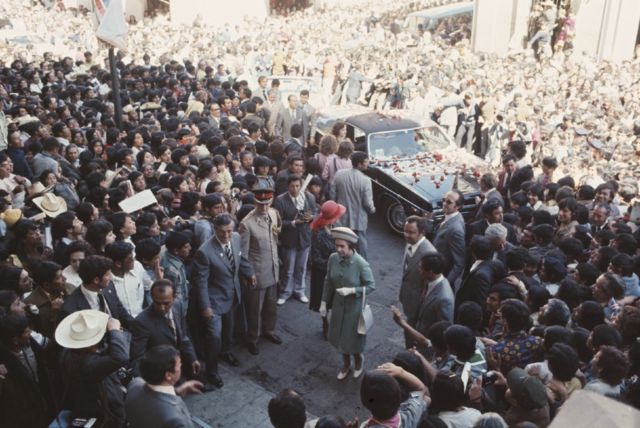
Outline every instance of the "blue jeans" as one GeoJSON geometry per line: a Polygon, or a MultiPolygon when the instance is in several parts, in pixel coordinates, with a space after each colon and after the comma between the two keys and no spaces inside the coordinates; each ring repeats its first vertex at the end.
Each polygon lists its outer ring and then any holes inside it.
{"type": "Polygon", "coordinates": [[[283,248],[283,276],[281,280],[281,289],[279,298],[287,300],[293,294],[299,297],[305,294],[305,284],[306,268],[310,247],[303,249],[295,249],[283,248]]]}

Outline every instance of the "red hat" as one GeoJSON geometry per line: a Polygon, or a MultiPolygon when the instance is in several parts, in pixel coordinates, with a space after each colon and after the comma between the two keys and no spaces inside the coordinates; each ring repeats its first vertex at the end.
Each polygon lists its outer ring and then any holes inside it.
{"type": "Polygon", "coordinates": [[[343,216],[346,211],[346,207],[331,200],[329,200],[322,204],[319,214],[313,220],[310,225],[311,229],[315,231],[319,230],[327,225],[331,225],[335,223],[343,216]]]}

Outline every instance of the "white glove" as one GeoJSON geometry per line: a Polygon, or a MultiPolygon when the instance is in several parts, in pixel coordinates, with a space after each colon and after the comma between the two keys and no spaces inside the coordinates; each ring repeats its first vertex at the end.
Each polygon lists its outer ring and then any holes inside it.
{"type": "Polygon", "coordinates": [[[355,288],[351,287],[342,287],[344,288],[339,288],[335,291],[340,295],[343,296],[347,296],[356,293],[355,288]]]}
{"type": "Polygon", "coordinates": [[[326,317],[327,315],[327,313],[326,302],[322,301],[319,310],[319,312],[322,317],[326,317]]]}

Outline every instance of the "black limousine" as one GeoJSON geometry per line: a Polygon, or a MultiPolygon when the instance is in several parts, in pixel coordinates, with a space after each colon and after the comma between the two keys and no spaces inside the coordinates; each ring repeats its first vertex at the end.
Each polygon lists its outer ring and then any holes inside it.
{"type": "Polygon", "coordinates": [[[488,168],[484,161],[458,147],[435,122],[428,119],[418,119],[402,111],[377,112],[356,106],[334,106],[319,113],[316,126],[318,137],[330,132],[334,123],[339,120],[347,124],[347,135],[354,143],[355,149],[369,154],[370,166],[366,173],[372,179],[375,203],[378,211],[383,213],[386,222],[392,231],[402,234],[405,218],[409,215],[430,213],[435,224],[443,219],[442,202],[445,193],[453,188],[461,191],[464,196],[463,214],[467,220],[474,216],[477,208],[476,198],[480,193],[478,178],[488,168]]]}

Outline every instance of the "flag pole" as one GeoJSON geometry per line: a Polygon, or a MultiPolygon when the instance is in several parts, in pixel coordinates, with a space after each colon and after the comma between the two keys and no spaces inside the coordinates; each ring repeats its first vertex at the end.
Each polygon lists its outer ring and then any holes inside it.
{"type": "Polygon", "coordinates": [[[117,126],[121,131],[122,127],[123,115],[120,93],[120,81],[113,47],[109,47],[108,53],[109,61],[109,65],[111,74],[112,88],[112,93],[114,105],[115,117],[115,121],[117,126]]]}

